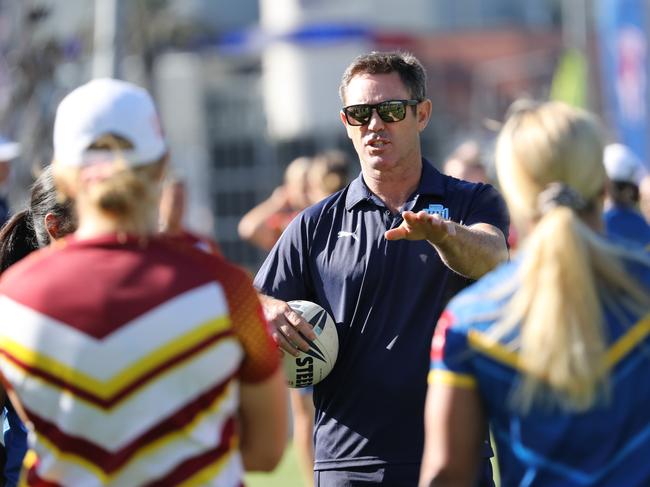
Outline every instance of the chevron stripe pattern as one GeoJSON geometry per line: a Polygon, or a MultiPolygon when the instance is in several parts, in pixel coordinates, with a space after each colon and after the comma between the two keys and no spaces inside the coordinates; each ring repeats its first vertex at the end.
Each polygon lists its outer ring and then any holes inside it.
{"type": "MultiPolygon", "coordinates": [[[[0,370],[6,383],[16,392],[29,418],[33,443],[26,459],[25,485],[64,485],[69,486],[201,485],[240,486],[243,473],[236,424],[242,368],[252,349],[240,330],[249,330],[265,339],[268,335],[253,288],[244,272],[218,258],[193,250],[182,253],[154,243],[146,248],[112,241],[95,249],[83,242],[73,242],[64,249],[29,261],[3,280],[0,290],[0,313],[7,326],[0,327],[0,370]],[[73,278],[105,282],[96,293],[90,288],[86,294],[55,300],[54,288],[65,294],[69,278],[53,277],[48,284],[42,276],[67,259],[73,278]],[[101,332],[93,328],[91,316],[101,309],[101,332]],[[107,322],[105,313],[115,308],[113,326],[107,322]],[[26,278],[39,283],[24,292],[26,278]],[[147,286],[146,299],[142,299],[142,286],[147,286]],[[131,272],[137,262],[138,274],[131,272]],[[92,298],[99,298],[93,308],[92,298]]],[[[269,375],[277,366],[276,359],[254,377],[269,375]]],[[[258,345],[257,353],[278,354],[258,345]]]]}

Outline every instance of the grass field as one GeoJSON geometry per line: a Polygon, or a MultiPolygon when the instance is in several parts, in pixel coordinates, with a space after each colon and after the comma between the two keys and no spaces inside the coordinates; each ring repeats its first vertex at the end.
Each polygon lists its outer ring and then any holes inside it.
{"type": "Polygon", "coordinates": [[[304,487],[301,474],[298,465],[295,453],[291,442],[287,448],[280,464],[275,471],[269,474],[256,473],[252,474],[247,474],[245,478],[245,485],[248,487],[304,487]]]}
{"type": "MultiPolygon", "coordinates": [[[[304,487],[298,465],[295,453],[291,442],[285,452],[282,461],[276,470],[269,474],[263,474],[259,473],[251,474],[247,474],[245,478],[245,483],[247,487],[304,487]]],[[[496,487],[500,486],[498,467],[494,458],[493,463],[496,487]]]]}

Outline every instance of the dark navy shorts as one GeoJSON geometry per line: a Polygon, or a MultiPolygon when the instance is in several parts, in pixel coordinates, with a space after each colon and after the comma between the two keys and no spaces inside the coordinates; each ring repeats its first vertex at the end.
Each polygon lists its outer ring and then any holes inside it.
{"type": "MultiPolygon", "coordinates": [[[[375,465],[370,466],[350,468],[345,470],[322,470],[314,472],[314,487],[367,487],[379,485],[385,487],[418,487],[420,465],[375,465]]],[[[490,459],[485,458],[481,467],[480,477],[477,482],[476,487],[495,487],[490,459]]]]}

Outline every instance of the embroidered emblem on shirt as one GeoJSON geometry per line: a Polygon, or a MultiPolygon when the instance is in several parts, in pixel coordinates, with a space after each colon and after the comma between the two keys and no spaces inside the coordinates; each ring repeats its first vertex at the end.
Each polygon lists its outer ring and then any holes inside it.
{"type": "Polygon", "coordinates": [[[435,214],[439,215],[442,219],[449,219],[449,209],[440,204],[431,204],[423,211],[425,211],[429,214],[433,215],[435,214]]]}

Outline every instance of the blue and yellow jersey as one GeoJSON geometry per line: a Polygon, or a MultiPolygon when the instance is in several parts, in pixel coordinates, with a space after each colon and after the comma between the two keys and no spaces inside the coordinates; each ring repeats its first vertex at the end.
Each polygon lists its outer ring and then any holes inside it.
{"type": "MultiPolygon", "coordinates": [[[[521,413],[513,406],[512,395],[522,376],[516,333],[496,340],[492,338],[494,326],[503,316],[504,306],[516,288],[516,272],[520,263],[515,261],[504,265],[461,293],[451,302],[438,323],[432,345],[429,382],[441,382],[458,387],[477,389],[484,405],[495,440],[503,485],[578,486],[648,486],[650,482],[650,311],[643,317],[619,307],[614,310],[604,305],[605,335],[608,341],[607,360],[610,385],[609,394],[586,412],[568,412],[552,406],[533,406],[528,413],[521,413]]],[[[650,289],[650,268],[637,263],[634,275],[641,278],[650,289]]]]}

